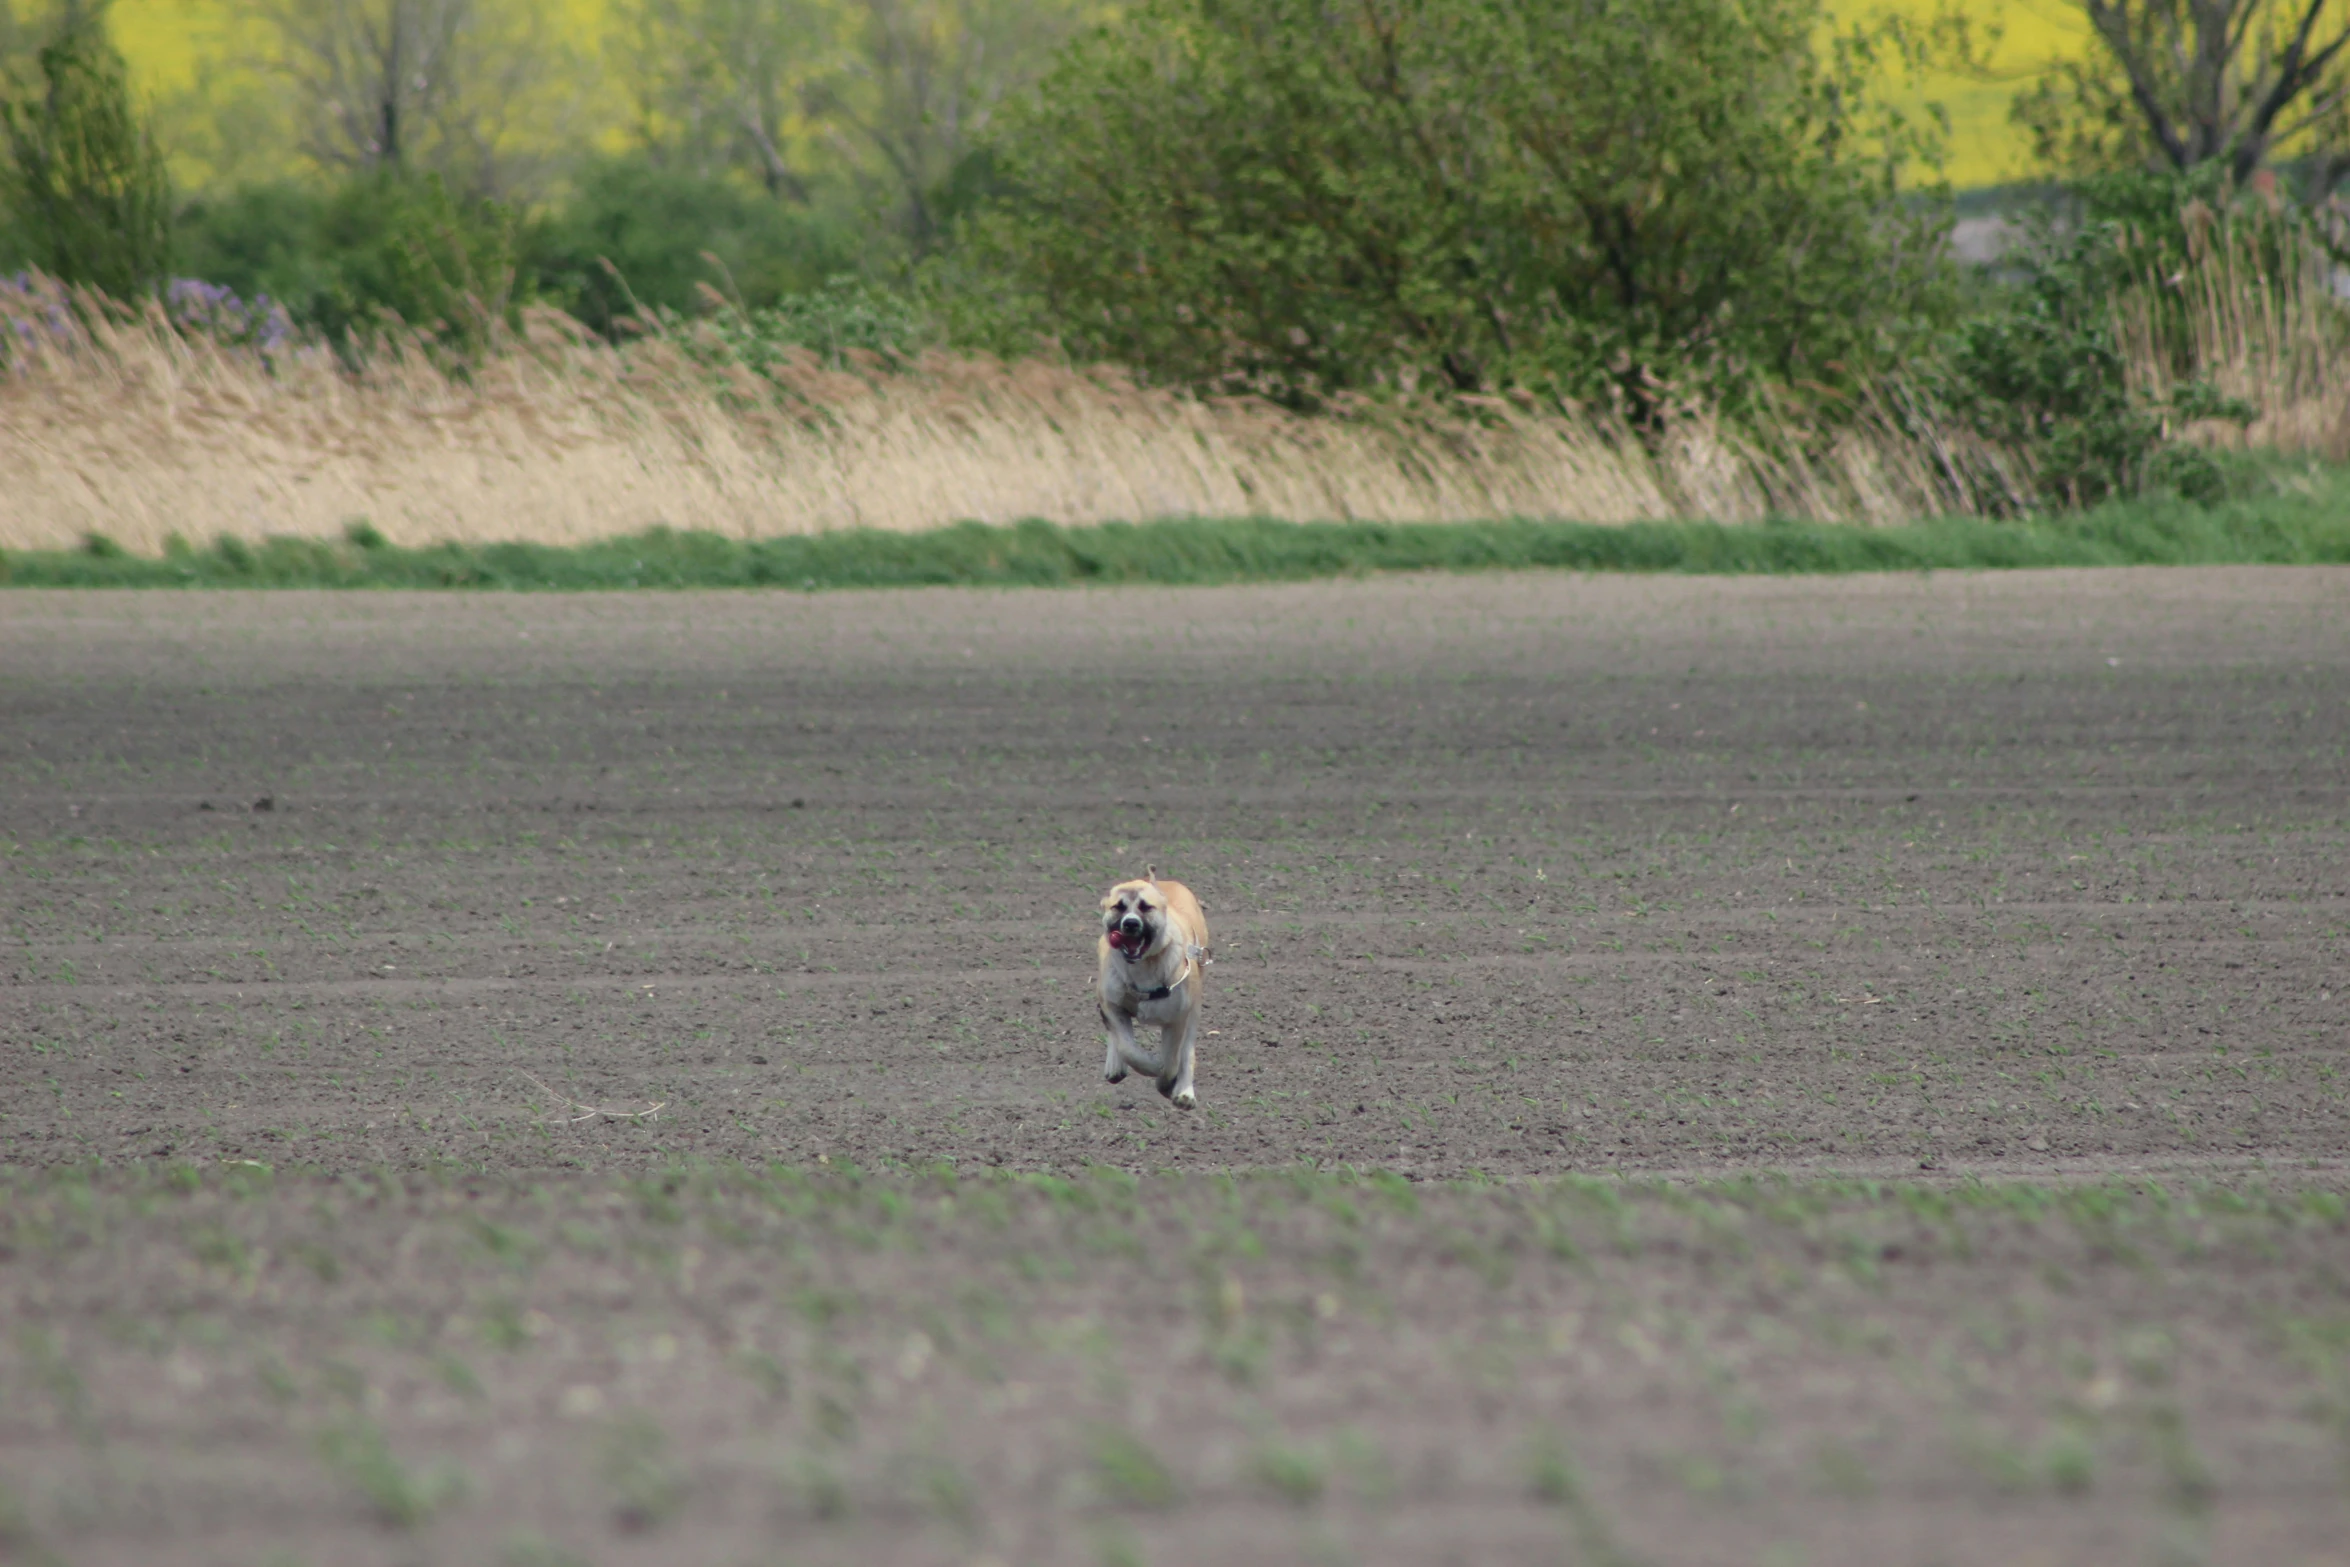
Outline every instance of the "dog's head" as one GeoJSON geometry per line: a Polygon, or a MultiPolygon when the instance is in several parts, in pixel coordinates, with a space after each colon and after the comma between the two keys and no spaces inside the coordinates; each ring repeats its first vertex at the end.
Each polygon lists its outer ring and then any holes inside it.
{"type": "Polygon", "coordinates": [[[1154,868],[1144,879],[1121,882],[1101,899],[1105,937],[1112,948],[1133,960],[1157,951],[1167,939],[1168,923],[1166,900],[1157,883],[1154,868]]]}

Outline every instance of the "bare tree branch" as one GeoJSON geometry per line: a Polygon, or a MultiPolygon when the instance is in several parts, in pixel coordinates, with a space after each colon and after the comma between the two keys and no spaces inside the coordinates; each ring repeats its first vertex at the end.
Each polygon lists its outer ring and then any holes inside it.
{"type": "Polygon", "coordinates": [[[916,249],[928,244],[936,231],[935,193],[963,159],[997,103],[1039,75],[1055,46],[1075,28],[1084,0],[634,0],[632,16],[644,45],[635,68],[645,141],[661,154],[749,166],[777,196],[806,201],[820,183],[850,190],[889,214],[916,249]]]}
{"type": "Polygon", "coordinates": [[[2350,40],[2350,31],[2344,31],[2312,55],[2309,46],[2326,0],[2309,0],[2292,40],[2281,56],[2275,81],[2254,112],[2233,173],[2240,179],[2247,177],[2267,153],[2271,129],[2278,116],[2316,81],[2350,40]]]}
{"type": "Polygon", "coordinates": [[[2133,139],[2160,163],[2182,171],[2223,159],[2234,178],[2245,179],[2286,146],[2330,163],[2343,150],[2310,141],[2328,133],[2350,87],[2350,0],[2077,0],[2099,46],[2091,60],[2070,66],[2035,93],[2019,97],[2017,115],[2037,128],[2044,150],[2104,148],[2117,153],[2133,139]],[[2135,137],[2114,138],[2134,121],[2135,137]]]}
{"type": "Polygon", "coordinates": [[[271,66],[296,87],[305,153],[323,166],[358,171],[432,169],[473,188],[490,189],[501,183],[501,148],[515,105],[548,64],[536,30],[540,8],[529,0],[255,0],[254,8],[275,36],[271,66]]]}

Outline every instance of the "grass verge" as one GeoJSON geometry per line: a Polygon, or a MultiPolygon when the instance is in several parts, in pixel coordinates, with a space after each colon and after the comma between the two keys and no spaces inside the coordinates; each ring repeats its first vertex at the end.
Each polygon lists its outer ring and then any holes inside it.
{"type": "Polygon", "coordinates": [[[662,529],[569,547],[523,543],[394,547],[366,523],[354,523],[340,542],[275,537],[255,545],[226,535],[205,548],[176,547],[160,558],[137,556],[94,534],[80,550],[0,554],[0,582],[21,587],[255,587],[585,590],[772,586],[805,590],[943,585],[1202,584],[1299,580],[1386,572],[1551,569],[1719,574],[1778,574],[2067,566],[2350,563],[2350,476],[2307,471],[2283,481],[2264,479],[2259,493],[2207,505],[2161,495],[2113,503],[2073,516],[2019,522],[1953,518],[1891,528],[1782,522],[1740,527],[1708,523],[1291,523],[1265,519],[1182,520],[1069,528],[1035,520],[1005,527],[966,523],[923,533],[859,530],[748,541],[662,529]]]}

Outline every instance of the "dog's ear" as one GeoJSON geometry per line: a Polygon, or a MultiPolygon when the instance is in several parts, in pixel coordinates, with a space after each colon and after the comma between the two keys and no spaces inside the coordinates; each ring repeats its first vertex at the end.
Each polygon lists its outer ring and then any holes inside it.
{"type": "Polygon", "coordinates": [[[1100,906],[1105,912],[1119,901],[1118,892],[1114,889],[1110,892],[1105,894],[1100,901],[1100,906]]]}

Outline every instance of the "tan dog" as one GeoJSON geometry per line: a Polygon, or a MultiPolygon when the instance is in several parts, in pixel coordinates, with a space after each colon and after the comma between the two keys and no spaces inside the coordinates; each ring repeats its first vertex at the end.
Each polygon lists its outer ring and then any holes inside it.
{"type": "Polygon", "coordinates": [[[1119,883],[1101,900],[1104,933],[1098,941],[1099,1009],[1106,1032],[1105,1080],[1115,1084],[1133,1068],[1151,1073],[1161,1094],[1188,1110],[1196,1104],[1193,1076],[1205,967],[1210,961],[1211,936],[1200,903],[1183,883],[1158,880],[1153,866],[1144,879],[1119,883]],[[1136,1044],[1136,1025],[1156,1026],[1160,1031],[1160,1049],[1148,1053],[1136,1044]]]}

